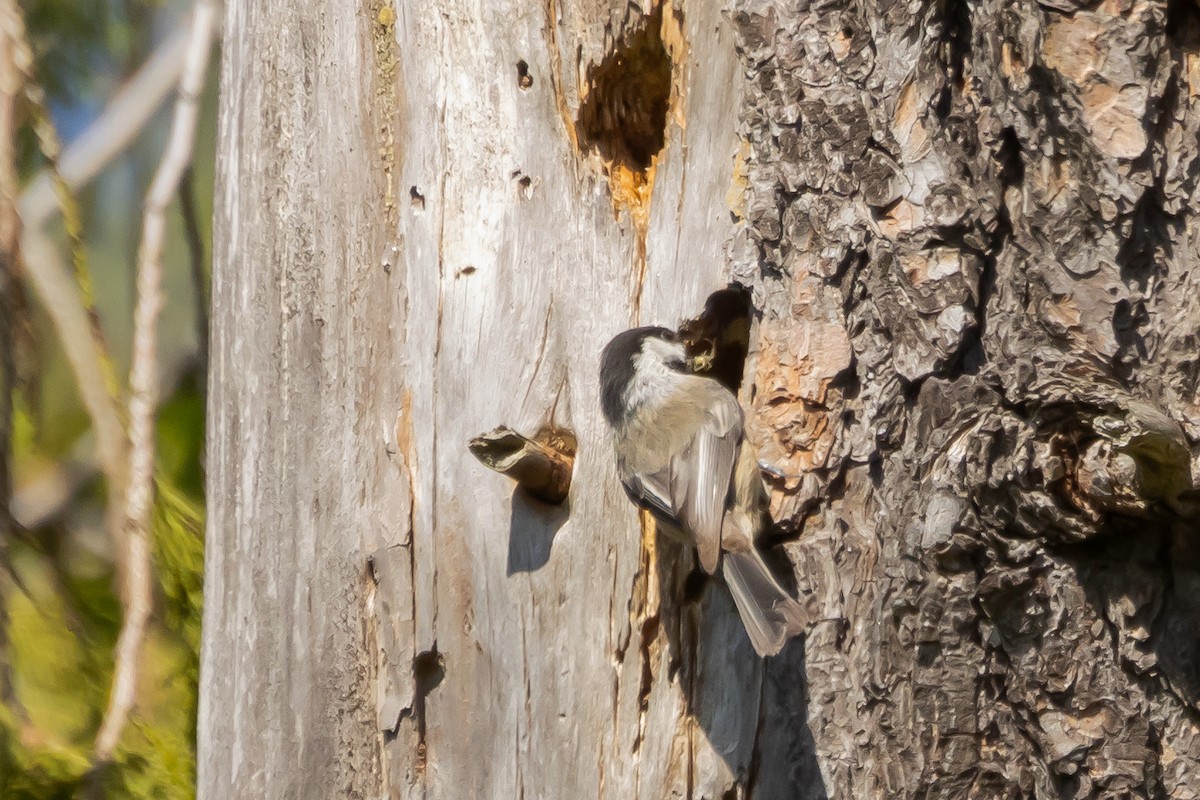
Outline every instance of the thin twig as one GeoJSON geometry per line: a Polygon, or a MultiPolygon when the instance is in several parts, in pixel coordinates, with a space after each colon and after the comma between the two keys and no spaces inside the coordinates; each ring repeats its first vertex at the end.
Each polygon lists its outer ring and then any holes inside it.
{"type": "MultiPolygon", "coordinates": [[[[15,582],[17,577],[10,558],[10,546],[17,526],[8,510],[13,484],[10,471],[12,418],[12,397],[15,386],[14,315],[20,220],[17,211],[18,174],[16,165],[17,97],[23,87],[23,80],[14,58],[14,48],[10,42],[15,0],[0,0],[0,570],[12,576],[15,582]]],[[[11,666],[12,662],[8,640],[7,582],[0,573],[0,704],[23,717],[23,711],[16,695],[11,666]]]]}
{"type": "Polygon", "coordinates": [[[48,109],[44,91],[36,78],[33,52],[26,35],[19,8],[12,18],[14,28],[12,40],[15,62],[23,74],[23,94],[34,132],[39,143],[40,151],[47,163],[46,171],[50,177],[67,236],[79,299],[84,307],[106,389],[114,403],[118,402],[120,391],[116,370],[107,348],[100,318],[94,303],[93,281],[88,265],[83,233],[82,215],[72,189],[61,174],[59,164],[62,153],[62,145],[48,109]]]}
{"type": "Polygon", "coordinates": [[[183,222],[185,238],[188,247],[196,321],[196,330],[200,371],[203,375],[207,371],[209,324],[209,282],[206,274],[204,245],[194,191],[193,171],[190,164],[182,176],[179,188],[180,209],[183,222]]]}
{"type": "Polygon", "coordinates": [[[167,146],[147,196],[138,260],[137,293],[134,322],[129,410],[131,453],[125,508],[125,529],[127,537],[126,604],[122,626],[115,649],[113,682],[108,706],[96,738],[94,758],[97,763],[110,761],[134,701],[138,658],[152,599],[149,526],[153,497],[154,435],[157,371],[157,320],[162,304],[162,253],[166,224],[166,211],[192,155],[199,108],[198,98],[203,88],[219,10],[216,0],[200,0],[194,9],[186,57],[167,146]]]}
{"type": "MultiPolygon", "coordinates": [[[[108,527],[119,543],[120,526],[114,501],[122,495],[126,467],[127,440],[116,393],[115,378],[94,315],[89,313],[86,273],[80,256],[82,242],[74,241],[77,274],[83,281],[75,286],[39,222],[26,214],[26,194],[22,195],[20,209],[24,224],[20,244],[26,276],[40,299],[61,341],[74,375],[82,403],[90,418],[97,442],[97,451],[108,482],[108,527]]],[[[57,161],[56,138],[39,102],[40,95],[33,85],[33,58],[19,6],[6,1],[4,19],[9,49],[22,77],[25,97],[32,103],[35,122],[40,119],[40,138],[52,168],[44,173],[51,209],[58,203],[68,218],[68,228],[78,227],[78,215],[66,181],[52,169],[57,161]]]]}
{"type": "Polygon", "coordinates": [[[4,553],[15,526],[8,510],[12,488],[10,468],[12,417],[12,397],[16,381],[14,332],[16,304],[15,299],[20,223],[16,205],[19,182],[16,160],[17,98],[23,87],[23,78],[15,59],[15,49],[9,41],[14,28],[15,0],[3,0],[0,10],[0,507],[0,554],[4,553]]]}

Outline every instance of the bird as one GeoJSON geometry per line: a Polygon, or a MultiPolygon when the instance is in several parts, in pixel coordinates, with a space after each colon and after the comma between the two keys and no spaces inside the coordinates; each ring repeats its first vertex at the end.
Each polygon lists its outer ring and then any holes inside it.
{"type": "Polygon", "coordinates": [[[649,512],[666,535],[695,548],[701,568],[711,576],[720,568],[754,650],[761,656],[776,655],[787,640],[807,626],[803,609],[780,585],[766,565],[755,543],[770,524],[767,499],[752,448],[743,442],[744,415],[736,396],[717,379],[690,370],[685,346],[672,330],[654,325],[624,330],[604,347],[600,361],[600,406],[610,430],[618,475],[627,495],[635,505],[649,512]]]}

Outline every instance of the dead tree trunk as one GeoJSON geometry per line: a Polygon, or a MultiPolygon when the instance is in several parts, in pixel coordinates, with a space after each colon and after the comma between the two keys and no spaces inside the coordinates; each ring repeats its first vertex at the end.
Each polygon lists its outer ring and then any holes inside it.
{"type": "Polygon", "coordinates": [[[585,0],[367,3],[231,1],[223,51],[208,458],[209,518],[199,764],[200,798],[551,798],[1200,797],[1200,556],[1192,475],[1200,449],[1200,230],[1200,9],[1190,0],[1164,2],[792,3],[752,0],[659,6],[585,0]],[[678,323],[731,277],[752,288],[758,313],[744,399],[799,593],[819,621],[766,665],[754,658],[723,586],[689,581],[689,557],[643,533],[617,485],[596,403],[596,358],[607,337],[636,322],[678,323]],[[502,423],[528,434],[551,421],[578,437],[569,503],[545,507],[474,461],[466,441],[502,423]]]}

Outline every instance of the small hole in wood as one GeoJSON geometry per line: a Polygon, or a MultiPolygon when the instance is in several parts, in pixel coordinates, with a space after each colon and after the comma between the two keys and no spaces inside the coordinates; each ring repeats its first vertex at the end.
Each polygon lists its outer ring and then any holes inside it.
{"type": "Polygon", "coordinates": [[[516,65],[518,77],[518,85],[520,89],[527,90],[533,86],[533,79],[529,72],[528,64],[523,60],[519,60],[516,65]]]}
{"type": "Polygon", "coordinates": [[[533,195],[533,178],[518,171],[513,173],[513,177],[515,181],[518,195],[521,199],[530,199],[533,195]]]}
{"type": "Polygon", "coordinates": [[[422,697],[428,694],[441,683],[445,676],[445,662],[443,657],[436,648],[416,654],[413,661],[413,670],[417,691],[422,697]]]}
{"type": "Polygon", "coordinates": [[[414,208],[423,210],[425,207],[425,198],[415,185],[410,188],[410,196],[411,204],[414,208]]]}

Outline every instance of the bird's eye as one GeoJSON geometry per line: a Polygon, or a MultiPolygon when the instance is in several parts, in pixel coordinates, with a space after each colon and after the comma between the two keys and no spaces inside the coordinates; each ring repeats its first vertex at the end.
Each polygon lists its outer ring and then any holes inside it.
{"type": "Polygon", "coordinates": [[[677,342],[677,337],[674,331],[667,330],[666,329],[663,333],[661,338],[668,342],[677,342]]]}

